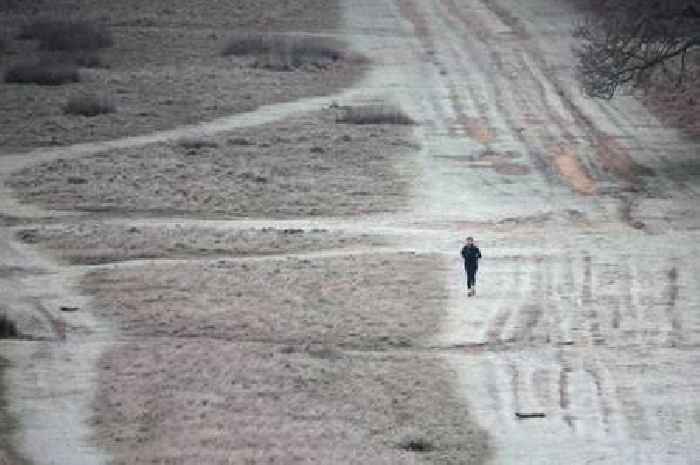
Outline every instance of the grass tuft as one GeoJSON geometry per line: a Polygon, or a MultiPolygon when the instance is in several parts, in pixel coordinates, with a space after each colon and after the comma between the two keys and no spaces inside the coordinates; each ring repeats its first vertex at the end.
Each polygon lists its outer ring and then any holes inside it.
{"type": "Polygon", "coordinates": [[[82,51],[74,54],[70,57],[74,64],[79,67],[86,68],[104,68],[105,65],[100,56],[96,53],[88,51],[82,51]]]}
{"type": "Polygon", "coordinates": [[[246,56],[267,53],[270,51],[271,45],[270,35],[257,33],[238,33],[231,35],[222,52],[224,56],[234,55],[235,56],[246,56]]]}
{"type": "Polygon", "coordinates": [[[414,452],[429,452],[435,450],[435,446],[429,441],[425,439],[421,438],[405,438],[399,443],[398,447],[404,450],[414,452]]]}
{"type": "Polygon", "coordinates": [[[8,318],[5,314],[0,314],[0,338],[15,338],[19,337],[20,333],[17,328],[16,323],[8,318]]]}
{"type": "Polygon", "coordinates": [[[341,113],[336,117],[336,123],[357,124],[384,124],[407,125],[412,125],[416,123],[411,117],[399,109],[392,106],[378,105],[363,105],[365,106],[350,107],[343,109],[341,113]]]}
{"type": "Polygon", "coordinates": [[[256,56],[253,66],[278,71],[288,71],[307,66],[312,66],[318,68],[324,68],[344,58],[345,54],[341,45],[335,41],[324,38],[266,34],[244,33],[233,35],[227,43],[223,51],[223,55],[248,56],[256,56]]]}
{"type": "Polygon", "coordinates": [[[63,109],[66,114],[73,115],[80,115],[88,117],[93,117],[101,114],[116,113],[116,106],[113,99],[109,96],[105,95],[89,94],[87,95],[78,95],[70,97],[63,109]]]}
{"type": "Polygon", "coordinates": [[[23,25],[17,38],[24,40],[39,40],[39,49],[51,51],[63,51],[94,50],[111,47],[114,43],[112,35],[106,26],[86,20],[72,20],[38,19],[23,25]]]}
{"type": "Polygon", "coordinates": [[[4,79],[5,83],[11,83],[32,84],[56,86],[80,81],[80,75],[77,66],[72,64],[62,64],[41,62],[32,64],[22,64],[16,65],[10,68],[5,72],[4,79]]]}
{"type": "Polygon", "coordinates": [[[201,135],[191,135],[180,138],[176,141],[177,145],[186,149],[216,148],[220,145],[216,142],[201,135]]]}

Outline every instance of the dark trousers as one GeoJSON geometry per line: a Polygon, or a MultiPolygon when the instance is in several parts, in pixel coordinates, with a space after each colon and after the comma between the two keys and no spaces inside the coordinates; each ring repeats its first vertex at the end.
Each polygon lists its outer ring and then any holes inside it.
{"type": "Polygon", "coordinates": [[[468,289],[470,289],[474,286],[475,286],[476,281],[477,267],[465,267],[465,269],[467,276],[467,285],[468,289]]]}

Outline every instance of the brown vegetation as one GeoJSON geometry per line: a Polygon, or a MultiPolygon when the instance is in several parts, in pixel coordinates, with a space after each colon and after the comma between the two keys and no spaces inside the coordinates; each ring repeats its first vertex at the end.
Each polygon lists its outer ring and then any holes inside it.
{"type": "Polygon", "coordinates": [[[17,38],[23,40],[38,40],[39,50],[56,51],[67,51],[96,50],[113,46],[114,41],[110,30],[104,26],[87,20],[51,19],[34,19],[20,28],[17,38]]]}
{"type": "Polygon", "coordinates": [[[371,125],[363,126],[349,125],[337,126],[329,113],[312,115],[208,138],[197,137],[131,149],[113,150],[78,159],[61,159],[27,168],[12,178],[10,184],[24,201],[38,202],[52,209],[110,212],[147,212],[151,214],[187,213],[202,216],[292,217],[306,215],[340,216],[371,212],[394,211],[406,206],[405,194],[411,181],[412,172],[402,159],[412,147],[410,129],[403,126],[371,125]]]}
{"type": "Polygon", "coordinates": [[[32,84],[51,86],[55,86],[70,83],[75,83],[80,81],[80,75],[77,66],[69,64],[60,64],[54,63],[41,62],[29,64],[18,64],[7,69],[4,76],[5,83],[32,84]]]}
{"type": "Polygon", "coordinates": [[[410,125],[415,124],[414,120],[400,109],[390,105],[364,105],[360,106],[353,106],[341,109],[336,118],[336,122],[340,123],[370,125],[393,124],[398,125],[410,125]]]}
{"type": "Polygon", "coordinates": [[[0,313],[0,338],[15,338],[20,335],[15,322],[8,318],[4,313],[0,313]]]}
{"type": "Polygon", "coordinates": [[[685,130],[691,136],[700,137],[700,121],[697,117],[700,88],[697,83],[700,79],[700,12],[694,2],[683,0],[671,0],[667,2],[642,2],[635,0],[588,0],[578,3],[588,17],[577,29],[577,35],[583,40],[577,51],[580,58],[579,70],[585,87],[594,95],[610,97],[622,88],[640,88],[642,92],[635,93],[645,105],[669,125],[685,130]]]}
{"type": "Polygon", "coordinates": [[[1,11],[0,26],[11,39],[21,32],[34,40],[9,39],[5,52],[0,52],[0,76],[10,68],[27,63],[59,63],[65,67],[94,68],[80,72],[80,82],[70,86],[21,86],[9,83],[0,86],[0,145],[3,151],[19,151],[42,145],[61,145],[145,133],[255,109],[261,105],[332,93],[352,83],[366,68],[354,60],[327,53],[326,46],[337,44],[331,39],[293,39],[303,44],[281,61],[260,56],[222,56],[221,51],[228,36],[247,33],[279,37],[291,30],[298,36],[308,32],[335,32],[339,23],[340,9],[337,3],[324,0],[301,0],[293,2],[239,0],[235,2],[186,1],[182,0],[147,2],[132,0],[116,2],[104,0],[67,0],[60,2],[16,2],[1,11]],[[62,110],[67,100],[74,94],[112,94],[119,111],[86,121],[66,115],[62,110]],[[52,32],[66,35],[58,46],[51,45],[39,26],[48,19],[52,32]],[[290,64],[294,65],[285,73],[275,70],[290,64]],[[310,54],[315,56],[310,65],[302,64],[310,54]],[[80,26],[74,32],[66,30],[68,24],[80,26]]]}
{"type": "Polygon", "coordinates": [[[69,98],[64,108],[64,113],[72,115],[78,115],[91,117],[103,114],[113,113],[117,111],[116,106],[112,97],[107,95],[90,94],[86,95],[76,95],[69,98]]]}
{"type": "Polygon", "coordinates": [[[312,229],[277,229],[273,228],[251,229],[238,229],[173,225],[153,226],[131,226],[98,222],[81,222],[20,230],[17,237],[25,243],[38,245],[50,251],[60,259],[70,264],[92,265],[127,260],[150,258],[177,258],[215,256],[254,256],[273,255],[296,252],[300,253],[357,246],[374,246],[385,245],[385,241],[375,236],[365,235],[352,235],[341,232],[312,229]]]}
{"type": "Polygon", "coordinates": [[[669,0],[662,2],[652,2],[637,0],[599,0],[590,4],[591,14],[575,28],[575,35],[582,43],[575,49],[579,60],[579,71],[585,91],[595,97],[611,98],[619,87],[629,85],[638,86],[648,83],[652,79],[665,79],[676,84],[682,84],[688,73],[688,54],[700,47],[700,12],[694,2],[687,0],[669,0]]]}
{"type": "Polygon", "coordinates": [[[246,33],[231,36],[223,50],[223,55],[254,56],[253,66],[280,71],[289,71],[303,67],[325,68],[342,59],[346,53],[341,44],[336,41],[322,38],[301,36],[246,33]]]}
{"type": "Polygon", "coordinates": [[[417,453],[431,464],[481,464],[486,455],[486,439],[455,392],[441,355],[419,350],[431,332],[437,332],[446,295],[438,273],[426,275],[424,269],[440,269],[441,258],[402,254],[374,255],[306,260],[269,260],[247,263],[233,261],[95,272],[83,282],[84,290],[94,294],[103,316],[114,321],[133,342],[113,348],[100,362],[100,384],[94,421],[100,442],[112,452],[115,464],[142,464],[163,461],[179,465],[189,463],[252,462],[380,464],[411,462],[417,453]]]}

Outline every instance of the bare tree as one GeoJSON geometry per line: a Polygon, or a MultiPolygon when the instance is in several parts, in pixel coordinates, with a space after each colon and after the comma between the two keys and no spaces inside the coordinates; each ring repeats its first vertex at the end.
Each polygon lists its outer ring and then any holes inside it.
{"type": "Polygon", "coordinates": [[[581,41],[574,51],[578,59],[578,72],[585,92],[592,97],[611,98],[619,88],[626,85],[639,86],[660,71],[667,76],[671,76],[677,83],[681,83],[687,72],[687,54],[700,45],[700,6],[694,6],[695,0],[599,0],[597,7],[590,12],[584,20],[577,24],[574,33],[581,41]]]}

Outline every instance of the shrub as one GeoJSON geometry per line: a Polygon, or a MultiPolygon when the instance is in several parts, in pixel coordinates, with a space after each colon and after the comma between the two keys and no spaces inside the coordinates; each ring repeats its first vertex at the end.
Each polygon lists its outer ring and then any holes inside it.
{"type": "Polygon", "coordinates": [[[316,62],[320,60],[335,61],[342,59],[344,54],[341,45],[335,41],[323,38],[312,37],[293,40],[290,47],[290,52],[295,59],[301,61],[308,60],[316,62]]]}
{"type": "Polygon", "coordinates": [[[7,70],[4,77],[5,82],[10,83],[16,83],[46,85],[59,85],[81,81],[77,66],[73,65],[40,62],[33,64],[20,64],[12,67],[7,70]]]}
{"type": "Polygon", "coordinates": [[[51,51],[61,51],[94,50],[111,47],[113,43],[112,34],[105,26],[85,20],[69,20],[39,19],[27,24],[22,27],[18,36],[19,39],[38,39],[40,49],[51,51]]]}
{"type": "Polygon", "coordinates": [[[386,124],[409,125],[416,124],[413,119],[399,109],[391,106],[377,105],[366,105],[362,106],[345,108],[336,118],[336,123],[361,124],[386,124]]]}
{"type": "Polygon", "coordinates": [[[20,333],[17,328],[16,323],[8,318],[5,314],[0,314],[0,338],[15,338],[19,337],[20,333]]]}
{"type": "Polygon", "coordinates": [[[33,12],[37,10],[43,0],[0,0],[0,12],[15,11],[23,11],[33,12]]]}
{"type": "Polygon", "coordinates": [[[230,37],[222,52],[226,56],[230,55],[241,56],[260,54],[269,52],[270,48],[270,36],[265,34],[253,33],[236,33],[230,37]]]}
{"type": "Polygon", "coordinates": [[[434,444],[428,440],[423,438],[418,438],[408,437],[401,440],[398,445],[399,448],[407,451],[416,452],[430,452],[436,449],[434,444]]]}
{"type": "Polygon", "coordinates": [[[77,95],[70,98],[64,107],[64,113],[72,115],[80,115],[90,117],[96,116],[102,114],[112,113],[116,112],[116,106],[112,98],[105,95],[89,94],[87,95],[77,95]]]}
{"type": "Polygon", "coordinates": [[[85,68],[97,68],[104,67],[104,63],[103,63],[101,58],[98,54],[89,52],[81,52],[71,56],[72,60],[77,66],[85,68]]]}
{"type": "Polygon", "coordinates": [[[343,58],[344,54],[340,45],[335,41],[323,38],[265,34],[244,33],[232,36],[223,50],[223,55],[250,56],[258,57],[253,65],[262,68],[276,70],[290,70],[307,65],[319,67],[324,67],[343,58]]]}
{"type": "Polygon", "coordinates": [[[176,141],[177,145],[186,149],[214,148],[218,147],[218,143],[201,135],[192,135],[188,136],[184,136],[176,141]]]}

